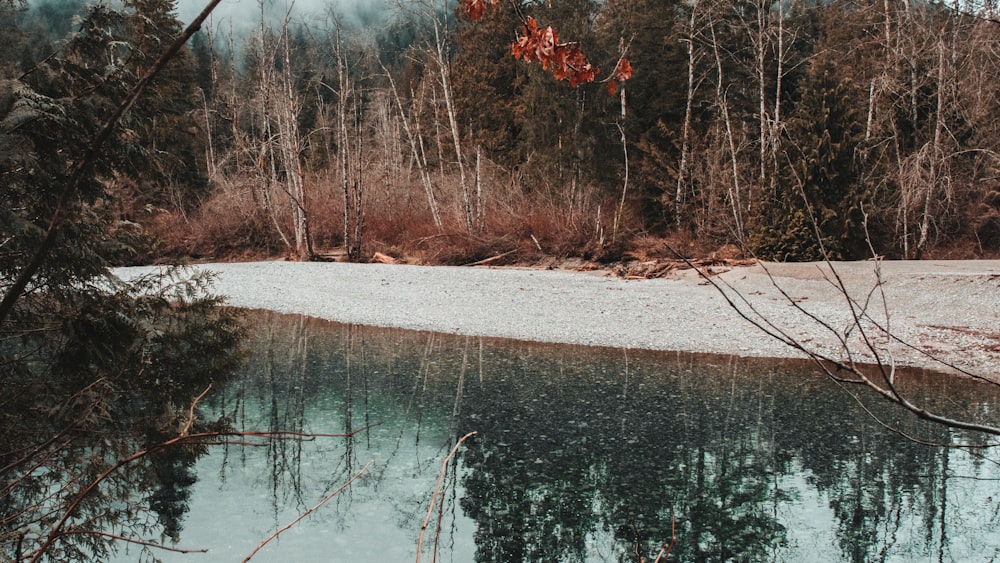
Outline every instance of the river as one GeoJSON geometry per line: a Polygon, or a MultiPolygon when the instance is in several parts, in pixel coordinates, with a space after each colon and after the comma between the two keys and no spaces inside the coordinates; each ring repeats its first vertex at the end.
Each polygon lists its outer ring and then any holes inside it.
{"type": "MultiPolygon", "coordinates": [[[[337,324],[301,316],[255,312],[251,359],[243,376],[206,398],[201,407],[203,417],[227,416],[242,430],[299,432],[299,438],[217,446],[195,463],[176,548],[208,549],[208,554],[153,553],[164,561],[241,561],[269,536],[361,473],[352,483],[258,551],[251,561],[413,561],[421,544],[423,561],[637,561],[637,553],[651,561],[668,548],[673,561],[843,561],[986,560],[1000,556],[1000,472],[994,451],[966,447],[985,438],[925,423],[857,389],[843,389],[803,362],[534,343],[337,324]],[[474,431],[446,466],[439,486],[442,464],[458,438],[474,431]],[[351,437],[306,435],[350,433],[351,437]]],[[[997,422],[998,393],[967,380],[911,370],[900,375],[907,394],[952,414],[997,422]]],[[[142,552],[132,546],[119,560],[134,561],[142,552]]]]}

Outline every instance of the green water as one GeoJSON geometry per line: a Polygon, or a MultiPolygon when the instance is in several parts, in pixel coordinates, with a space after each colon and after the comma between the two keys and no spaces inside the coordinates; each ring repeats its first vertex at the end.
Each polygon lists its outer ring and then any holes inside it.
{"type": "MultiPolygon", "coordinates": [[[[202,406],[205,416],[230,415],[240,429],[355,435],[218,447],[199,461],[179,547],[209,549],[207,554],[154,553],[164,561],[241,561],[265,538],[313,506],[371,463],[356,481],[261,550],[251,561],[415,561],[421,528],[443,463],[456,438],[475,431],[445,471],[442,487],[422,540],[422,561],[530,561],[638,561],[637,552],[650,561],[671,541],[670,561],[981,561],[1000,557],[1000,470],[991,451],[926,446],[901,437],[887,425],[930,442],[959,445],[983,438],[922,423],[871,397],[859,396],[872,413],[866,413],[851,394],[797,362],[546,345],[340,325],[299,317],[260,313],[246,376],[211,396],[202,406]]],[[[972,383],[936,374],[907,374],[907,392],[953,414],[995,420],[996,394],[972,383]]],[[[121,560],[134,560],[141,555],[134,546],[121,560]]]]}

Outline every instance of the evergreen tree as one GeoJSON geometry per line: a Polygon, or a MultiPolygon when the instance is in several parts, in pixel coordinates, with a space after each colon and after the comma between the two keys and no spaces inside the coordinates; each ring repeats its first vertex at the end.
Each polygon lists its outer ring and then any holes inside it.
{"type": "Polygon", "coordinates": [[[511,5],[505,3],[499,5],[493,16],[471,24],[463,22],[455,32],[456,51],[452,66],[453,85],[460,122],[470,124],[470,141],[477,146],[481,146],[492,160],[512,167],[517,165],[516,140],[520,132],[516,116],[519,109],[517,99],[525,79],[523,66],[518,64],[510,54],[511,30],[517,29],[520,20],[511,5]]]}
{"type": "MultiPolygon", "coordinates": [[[[618,146],[619,132],[607,114],[605,85],[591,83],[572,88],[568,83],[555,80],[550,72],[541,65],[510,61],[510,46],[516,33],[523,33],[523,17],[532,16],[542,25],[550,25],[558,32],[558,42],[573,41],[587,49],[599,45],[593,21],[601,6],[593,0],[566,0],[546,5],[518,2],[516,9],[501,8],[490,18],[476,23],[471,30],[462,30],[459,39],[461,47],[479,48],[478,56],[462,54],[459,59],[469,76],[461,78],[456,70],[453,75],[464,84],[458,88],[463,114],[459,118],[465,123],[472,123],[478,139],[495,137],[497,141],[485,143],[504,147],[504,155],[500,160],[520,167],[527,189],[570,194],[582,184],[595,183],[599,178],[614,177],[621,166],[621,150],[600,150],[601,147],[618,146]],[[480,118],[476,118],[480,105],[486,110],[480,118]],[[482,56],[492,62],[482,65],[482,56]],[[492,31],[493,37],[482,36],[492,31]]],[[[601,56],[598,52],[588,53],[588,57],[601,56]]]]}
{"type": "Polygon", "coordinates": [[[188,418],[193,398],[214,382],[221,382],[238,366],[242,331],[235,313],[218,307],[218,300],[207,296],[207,278],[154,277],[128,284],[114,278],[109,267],[127,260],[141,240],[132,226],[119,222],[108,186],[132,151],[133,132],[122,130],[98,148],[94,140],[136,83],[125,65],[125,15],[102,6],[91,7],[59,53],[22,78],[0,77],[0,316],[0,516],[0,560],[105,561],[116,544],[106,533],[137,539],[155,537],[160,530],[173,537],[186,507],[184,489],[191,484],[187,470],[204,450],[204,444],[155,451],[156,446],[175,436],[189,423],[191,433],[223,426],[188,418]],[[150,447],[149,455],[113,470],[119,461],[150,447]]]}
{"type": "Polygon", "coordinates": [[[209,41],[205,33],[200,31],[193,36],[191,40],[191,50],[195,65],[195,80],[205,98],[209,100],[213,98],[215,86],[213,82],[213,67],[216,55],[212,51],[209,41]]]}
{"type": "MultiPolygon", "coordinates": [[[[193,208],[207,192],[206,165],[204,161],[205,130],[196,113],[202,101],[198,88],[198,67],[190,49],[184,48],[166,67],[144,96],[131,118],[131,125],[142,149],[129,174],[136,182],[123,182],[120,197],[135,200],[127,207],[138,209],[147,204],[170,207],[183,212],[193,208]]],[[[129,0],[126,5],[125,39],[130,43],[126,68],[136,76],[141,76],[183,29],[177,17],[175,0],[129,0]]],[[[126,218],[135,221],[140,219],[128,213],[133,209],[126,209],[126,218]]]]}
{"type": "MultiPolygon", "coordinates": [[[[661,205],[664,194],[672,191],[675,180],[664,172],[676,167],[685,107],[686,87],[686,55],[678,17],[683,7],[675,0],[648,0],[628,1],[616,0],[608,2],[598,21],[605,51],[604,60],[615,60],[621,43],[627,44],[629,61],[636,71],[626,86],[627,116],[624,123],[630,153],[636,155],[635,182],[645,217],[654,223],[663,218],[664,210],[661,205]]],[[[608,98],[609,112],[619,112],[620,100],[616,96],[608,98]]],[[[617,146],[606,147],[612,154],[621,153],[620,141],[617,146]]]]}
{"type": "MultiPolygon", "coordinates": [[[[516,101],[517,156],[524,174],[524,187],[530,190],[540,190],[555,193],[572,193],[573,189],[581,184],[592,183],[601,163],[607,163],[606,156],[596,154],[595,146],[599,138],[599,124],[593,119],[597,88],[587,85],[572,89],[567,85],[555,82],[547,72],[537,64],[525,69],[526,82],[516,101]]],[[[610,165],[617,169],[618,161],[610,165]]]]}
{"type": "Polygon", "coordinates": [[[867,191],[861,181],[858,150],[863,138],[863,123],[856,107],[857,96],[850,79],[841,75],[838,66],[830,61],[817,60],[802,83],[802,96],[787,124],[783,147],[783,167],[774,191],[765,193],[751,240],[752,249],[762,259],[802,261],[825,259],[859,259],[869,253],[863,207],[868,201],[867,191]]]}

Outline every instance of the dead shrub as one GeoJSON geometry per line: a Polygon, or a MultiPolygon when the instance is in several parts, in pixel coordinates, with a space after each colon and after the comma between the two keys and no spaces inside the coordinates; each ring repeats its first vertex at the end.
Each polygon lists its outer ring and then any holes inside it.
{"type": "MultiPolygon", "coordinates": [[[[525,191],[517,176],[487,162],[481,168],[479,190],[474,191],[473,229],[468,228],[464,198],[457,173],[434,174],[434,195],[441,217],[440,227],[434,223],[426,192],[418,176],[392,175],[377,162],[365,169],[362,184],[363,227],[361,260],[370,259],[377,251],[410,263],[464,265],[485,261],[492,265],[535,262],[545,259],[615,260],[622,256],[633,236],[636,213],[627,205],[613,246],[611,238],[618,198],[602,194],[594,187],[578,187],[562,191],[525,191]]],[[[150,228],[160,235],[160,244],[152,255],[166,259],[184,258],[224,260],[273,257],[287,254],[290,249],[283,239],[291,238],[290,199],[279,189],[271,190],[266,205],[259,177],[235,175],[215,182],[213,194],[190,216],[164,212],[157,215],[150,228]]],[[[339,256],[344,236],[343,186],[335,175],[327,171],[310,172],[304,180],[308,196],[309,226],[315,252],[322,257],[339,256]]]]}

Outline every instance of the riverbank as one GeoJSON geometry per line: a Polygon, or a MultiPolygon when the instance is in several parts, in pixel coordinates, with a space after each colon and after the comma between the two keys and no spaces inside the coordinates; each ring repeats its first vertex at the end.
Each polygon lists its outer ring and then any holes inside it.
{"type": "MultiPolygon", "coordinates": [[[[677,270],[660,279],[625,280],[604,271],[516,268],[488,268],[270,261],[198,265],[217,274],[215,290],[234,306],[304,314],[340,322],[559,343],[773,357],[802,357],[802,353],[772,338],[740,316],[726,300],[724,293],[746,314],[766,321],[810,348],[834,355],[842,354],[841,338],[846,338],[855,352],[863,349],[844,295],[838,288],[837,276],[853,300],[868,304],[869,315],[901,341],[890,340],[866,321],[880,348],[898,364],[946,370],[939,360],[978,374],[1000,376],[1000,261],[897,261],[880,263],[881,284],[876,284],[875,262],[834,263],[836,278],[823,263],[770,264],[711,268],[712,285],[693,270],[677,270]]],[[[156,266],[117,269],[123,278],[156,271],[156,266]]]]}

